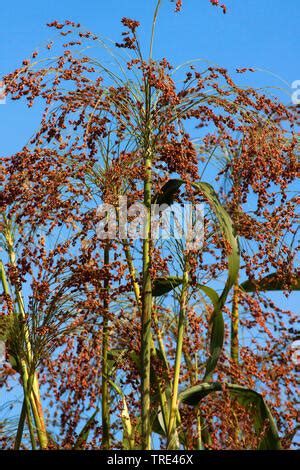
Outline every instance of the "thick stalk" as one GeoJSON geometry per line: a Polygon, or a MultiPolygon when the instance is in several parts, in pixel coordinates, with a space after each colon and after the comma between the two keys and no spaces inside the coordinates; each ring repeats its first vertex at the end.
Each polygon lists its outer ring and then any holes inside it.
{"type": "Polygon", "coordinates": [[[124,250],[126,258],[128,268],[131,279],[132,284],[135,297],[139,312],[140,310],[141,312],[141,306],[140,287],[136,277],[136,273],[132,258],[130,251],[130,247],[128,242],[124,239],[123,244],[124,250]]]}
{"type": "Polygon", "coordinates": [[[152,286],[150,270],[151,262],[151,255],[150,251],[151,241],[151,167],[152,163],[151,156],[151,152],[148,146],[146,150],[145,167],[144,198],[144,204],[146,209],[145,232],[145,238],[143,242],[143,275],[142,298],[142,316],[141,361],[141,400],[142,434],[142,446],[143,450],[150,450],[151,446],[151,434],[150,411],[150,371],[151,349],[151,323],[152,301],[152,286]]]}
{"type": "Polygon", "coordinates": [[[203,447],[202,440],[202,434],[201,417],[201,412],[199,409],[197,412],[197,450],[202,450],[202,445],[203,447]]]}
{"type": "MultiPolygon", "coordinates": [[[[22,380],[24,392],[24,401],[26,410],[26,414],[27,420],[30,436],[32,448],[34,451],[36,448],[36,443],[31,415],[31,408],[33,412],[32,403],[32,398],[31,391],[32,379],[30,380],[27,375],[27,369],[26,364],[27,363],[23,362],[22,367],[22,380]]],[[[39,441],[41,440],[40,431],[39,427],[41,425],[38,421],[35,413],[33,413],[35,421],[39,441]]],[[[22,417],[22,411],[21,414],[20,421],[22,417]]]]}
{"type": "MultiPolygon", "coordinates": [[[[41,448],[43,449],[47,448],[48,442],[46,431],[43,423],[40,418],[40,412],[37,405],[36,401],[36,397],[33,388],[34,383],[35,379],[35,374],[34,372],[28,375],[28,369],[27,364],[22,358],[21,363],[21,372],[22,382],[24,394],[24,399],[26,406],[27,416],[27,420],[31,422],[31,414],[30,409],[31,409],[33,416],[37,433],[38,440],[41,448]]],[[[18,429],[22,427],[22,412],[21,412],[19,424],[18,429]]]]}
{"type": "Polygon", "coordinates": [[[28,377],[27,386],[27,393],[29,397],[30,404],[34,419],[39,442],[41,449],[46,449],[48,445],[48,439],[43,418],[43,414],[40,399],[41,398],[37,399],[37,395],[34,391],[34,387],[36,387],[37,381],[37,377],[35,371],[28,377]]]}
{"type": "MultiPolygon", "coordinates": [[[[48,445],[48,441],[41,401],[40,396],[39,385],[36,372],[34,371],[29,392],[29,398],[33,414],[37,428],[38,436],[41,449],[46,449],[48,445]]],[[[22,367],[26,372],[28,378],[29,375],[28,370],[29,366],[32,362],[33,357],[28,328],[26,327],[26,323],[23,323],[22,329],[24,338],[27,358],[27,364],[22,360],[22,367]]],[[[4,231],[4,235],[6,240],[8,254],[10,263],[14,266],[16,266],[16,257],[14,249],[14,239],[8,223],[7,223],[4,231]]],[[[26,320],[26,315],[22,293],[17,285],[14,285],[15,292],[19,313],[23,321],[26,320]]],[[[5,278],[5,271],[4,271],[3,262],[1,270],[2,272],[1,276],[5,278]]],[[[8,290],[8,284],[6,280],[7,288],[8,290]]],[[[25,394],[23,398],[26,398],[25,394]]]]}
{"type": "Polygon", "coordinates": [[[187,304],[188,284],[188,267],[186,262],[185,270],[183,276],[183,282],[181,295],[180,300],[180,308],[178,324],[177,342],[176,351],[174,370],[174,375],[172,393],[170,416],[168,430],[168,448],[172,447],[175,445],[173,437],[176,429],[176,417],[178,409],[178,393],[180,373],[181,363],[183,344],[183,338],[185,326],[187,304]]]}
{"type": "MultiPolygon", "coordinates": [[[[231,358],[234,363],[238,365],[239,357],[239,275],[238,275],[235,283],[233,289],[232,309],[231,330],[231,358]]],[[[239,220],[240,208],[238,204],[234,211],[234,219],[239,220]]]]}
{"type": "MultiPolygon", "coordinates": [[[[201,409],[202,408],[198,408],[197,413],[197,450],[203,450],[202,431],[201,409]]],[[[194,384],[198,383],[199,376],[198,371],[198,358],[196,354],[195,363],[195,374],[194,376],[195,380],[194,384]]]]}
{"type": "Polygon", "coordinates": [[[238,364],[239,356],[239,285],[237,281],[234,287],[233,294],[232,309],[231,332],[231,358],[234,362],[234,363],[238,364]]]}
{"type": "Polygon", "coordinates": [[[9,288],[5,272],[4,266],[2,260],[0,260],[0,271],[1,281],[3,289],[5,295],[10,295],[9,290],[9,288]]]}
{"type": "Polygon", "coordinates": [[[155,325],[159,350],[163,359],[164,367],[165,367],[167,372],[169,372],[169,365],[164,345],[162,332],[159,326],[156,309],[154,309],[153,314],[153,320],[155,325]]]}
{"type": "MultiPolygon", "coordinates": [[[[238,279],[234,286],[233,293],[232,308],[231,331],[231,358],[234,364],[238,365],[239,357],[239,284],[238,279]]],[[[235,412],[233,408],[233,415],[236,421],[237,425],[234,430],[235,443],[238,443],[239,441],[240,430],[238,420],[235,412]]]]}
{"type": "MultiPolygon", "coordinates": [[[[141,313],[141,307],[140,287],[137,281],[135,268],[133,262],[131,254],[129,245],[127,241],[123,241],[123,244],[127,263],[130,275],[137,304],[139,310],[141,313]]],[[[168,405],[168,401],[164,390],[161,381],[160,377],[156,377],[159,396],[160,398],[160,404],[164,422],[165,430],[167,430],[169,420],[168,405]]],[[[165,366],[168,370],[168,365],[165,352],[161,335],[160,334],[159,343],[160,349],[165,361],[165,366]]],[[[151,356],[155,359],[157,358],[157,354],[153,338],[151,333],[151,356]]],[[[155,319],[155,314],[153,311],[153,316],[155,319]]]]}
{"type": "MultiPolygon", "coordinates": [[[[30,408],[30,400],[27,388],[27,381],[26,376],[27,372],[27,368],[26,364],[23,359],[21,362],[21,371],[22,383],[24,395],[24,400],[20,416],[17,434],[14,446],[15,449],[19,449],[21,443],[24,427],[26,415],[29,429],[32,447],[34,449],[36,448],[34,432],[32,422],[30,408]]],[[[10,295],[9,287],[3,263],[0,259],[0,273],[1,281],[4,293],[8,296],[10,295]]]]}
{"type": "Polygon", "coordinates": [[[28,427],[29,431],[32,450],[36,450],[36,442],[35,438],[33,425],[31,416],[30,405],[28,398],[29,397],[25,397],[24,399],[26,410],[26,415],[28,427]]]}
{"type": "MultiPolygon", "coordinates": [[[[109,334],[109,319],[108,312],[109,306],[108,297],[109,281],[108,276],[104,281],[105,296],[103,304],[104,308],[103,325],[102,352],[102,433],[103,431],[102,440],[102,448],[106,450],[110,449],[110,396],[108,376],[109,376],[108,363],[109,334]]],[[[109,264],[109,248],[108,243],[104,249],[104,265],[107,267],[109,264]]]]}

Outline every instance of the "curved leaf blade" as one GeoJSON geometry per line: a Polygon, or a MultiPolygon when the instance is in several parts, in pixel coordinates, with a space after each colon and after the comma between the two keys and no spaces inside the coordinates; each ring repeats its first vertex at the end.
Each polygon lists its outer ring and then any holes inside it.
{"type": "MultiPolygon", "coordinates": [[[[254,405],[255,411],[253,415],[255,431],[259,436],[264,430],[265,423],[269,423],[259,444],[258,449],[261,450],[280,450],[281,448],[277,427],[274,419],[268,406],[262,396],[262,395],[257,392],[235,384],[226,384],[226,385],[231,397],[237,399],[241,406],[248,408],[249,404],[254,405]]],[[[214,383],[203,383],[192,387],[180,393],[178,398],[181,403],[187,404],[193,406],[197,406],[202,399],[211,393],[218,392],[222,392],[224,388],[221,383],[216,382],[214,383]]]]}
{"type": "Polygon", "coordinates": [[[153,297],[158,297],[166,294],[173,290],[177,287],[182,284],[183,281],[181,277],[173,276],[167,276],[169,277],[164,277],[158,278],[153,281],[152,289],[152,293],[153,297]]]}
{"type": "Polygon", "coordinates": [[[158,194],[155,195],[153,199],[153,203],[160,205],[164,204],[171,205],[174,201],[175,195],[178,191],[183,183],[183,181],[178,179],[169,179],[164,185],[161,189],[158,194]]]}
{"type": "MultiPolygon", "coordinates": [[[[249,293],[259,291],[281,291],[285,290],[284,281],[278,277],[277,273],[273,273],[266,276],[260,281],[251,280],[247,280],[240,285],[240,286],[244,291],[249,293]]],[[[300,291],[300,273],[297,273],[295,283],[288,287],[293,291],[300,291]]]]}
{"type": "MultiPolygon", "coordinates": [[[[210,356],[207,362],[205,375],[204,379],[205,381],[210,379],[215,369],[223,347],[224,339],[224,322],[222,312],[224,306],[228,295],[233,285],[237,282],[240,264],[239,244],[230,215],[228,213],[221,203],[216,192],[210,184],[203,182],[193,183],[190,184],[197,192],[201,193],[211,206],[214,213],[218,220],[223,237],[230,249],[227,255],[228,261],[228,273],[227,280],[222,293],[217,302],[215,295],[213,300],[214,310],[212,317],[212,332],[210,344],[210,356]]],[[[178,179],[170,179],[162,189],[160,199],[156,197],[156,201],[164,202],[169,199],[169,193],[174,194],[185,181],[178,179]]]]}
{"type": "Polygon", "coordinates": [[[221,295],[218,300],[218,302],[214,302],[214,311],[212,317],[212,330],[210,346],[210,357],[207,362],[204,382],[210,379],[215,369],[223,347],[224,339],[224,322],[222,312],[224,306],[228,295],[231,289],[237,280],[240,266],[240,259],[238,238],[237,238],[231,218],[219,200],[218,196],[212,186],[207,183],[200,182],[198,183],[193,183],[193,187],[199,191],[210,204],[218,220],[223,236],[230,248],[230,250],[227,255],[228,261],[228,271],[227,280],[221,295]]]}
{"type": "Polygon", "coordinates": [[[197,287],[201,290],[208,296],[212,303],[214,308],[216,309],[218,306],[219,301],[219,297],[216,291],[212,288],[208,286],[200,284],[197,284],[197,287]]]}
{"type": "Polygon", "coordinates": [[[123,408],[121,412],[121,417],[123,428],[123,450],[134,450],[135,446],[134,433],[134,429],[132,425],[128,408],[125,395],[122,391],[116,384],[116,383],[109,379],[109,383],[113,388],[122,398],[123,408]]]}
{"type": "Polygon", "coordinates": [[[89,419],[82,429],[78,436],[78,437],[74,445],[73,450],[79,450],[83,448],[88,439],[91,428],[93,425],[95,421],[96,416],[99,410],[97,409],[89,419]]]}

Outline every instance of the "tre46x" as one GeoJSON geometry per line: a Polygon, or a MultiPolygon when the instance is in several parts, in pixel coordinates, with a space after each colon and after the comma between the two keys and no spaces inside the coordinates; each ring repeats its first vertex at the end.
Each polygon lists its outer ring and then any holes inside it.
{"type": "Polygon", "coordinates": [[[174,455],[170,454],[151,454],[152,462],[154,464],[163,464],[167,465],[169,464],[173,464],[177,465],[178,464],[182,465],[187,464],[192,464],[193,466],[193,455],[179,454],[174,455]]]}

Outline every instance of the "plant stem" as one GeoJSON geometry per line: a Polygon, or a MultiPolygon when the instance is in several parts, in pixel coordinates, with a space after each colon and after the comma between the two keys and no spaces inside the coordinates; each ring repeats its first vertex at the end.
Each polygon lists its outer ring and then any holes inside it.
{"type": "Polygon", "coordinates": [[[136,300],[137,305],[139,310],[141,311],[141,306],[140,287],[136,277],[136,273],[132,258],[130,251],[130,247],[128,241],[124,239],[123,244],[124,250],[126,258],[128,268],[131,279],[132,284],[134,293],[136,300]]]}
{"type": "MultiPolygon", "coordinates": [[[[20,416],[19,421],[18,427],[17,434],[14,446],[15,449],[19,449],[21,443],[26,415],[31,439],[32,447],[34,450],[36,447],[34,433],[32,425],[31,415],[30,410],[30,402],[27,391],[27,380],[26,382],[27,367],[24,359],[21,363],[21,369],[22,383],[24,395],[24,399],[20,416]]],[[[9,287],[4,267],[2,260],[0,260],[0,267],[1,281],[3,289],[6,296],[10,295],[9,287]]]]}
{"type": "Polygon", "coordinates": [[[158,16],[159,11],[161,6],[162,0],[158,0],[157,3],[154,13],[154,15],[152,23],[152,27],[150,43],[149,62],[150,63],[152,59],[153,51],[154,40],[156,24],[158,16]]]}
{"type": "Polygon", "coordinates": [[[234,286],[233,295],[232,310],[231,333],[231,358],[237,365],[239,358],[239,286],[238,280],[234,286]]]}
{"type": "Polygon", "coordinates": [[[26,396],[25,401],[27,421],[30,435],[32,450],[36,450],[36,444],[33,426],[30,409],[30,404],[28,399],[26,396]]]}
{"type": "Polygon", "coordinates": [[[198,408],[197,415],[197,450],[202,450],[203,445],[202,442],[202,434],[201,417],[201,412],[198,408]]]}
{"type": "Polygon", "coordinates": [[[10,295],[9,292],[9,288],[5,272],[4,266],[2,260],[0,260],[0,269],[1,281],[5,295],[10,295]]]}
{"type": "Polygon", "coordinates": [[[178,324],[178,328],[177,341],[175,361],[174,372],[174,376],[172,394],[171,406],[169,423],[168,430],[168,448],[175,446],[173,442],[174,441],[173,437],[176,430],[175,422],[178,409],[178,402],[177,404],[179,381],[180,375],[181,361],[183,345],[183,338],[185,326],[186,313],[187,305],[188,283],[188,264],[186,260],[185,269],[183,275],[183,282],[180,300],[180,308],[178,324]]]}
{"type": "Polygon", "coordinates": [[[38,399],[34,391],[34,384],[37,384],[37,380],[35,371],[29,378],[28,381],[29,385],[28,386],[28,390],[29,398],[34,419],[36,427],[38,438],[41,449],[46,449],[48,446],[48,439],[45,427],[42,410],[40,398],[38,399]]]}
{"type": "MultiPolygon", "coordinates": [[[[126,258],[129,271],[138,308],[141,313],[141,307],[140,287],[137,281],[136,277],[136,273],[132,258],[130,251],[129,243],[125,240],[123,243],[126,258]]],[[[160,400],[160,404],[164,422],[165,430],[167,430],[168,423],[169,419],[168,408],[168,403],[165,391],[164,392],[160,377],[156,377],[156,378],[160,400]]],[[[169,366],[167,361],[162,339],[160,334],[159,342],[160,350],[164,358],[164,365],[169,371],[169,366]]],[[[157,354],[153,338],[151,333],[151,356],[155,359],[157,358],[157,354]]],[[[155,320],[155,312],[153,312],[153,317],[155,320]]]]}
{"type": "MultiPolygon", "coordinates": [[[[30,414],[30,407],[28,407],[28,400],[26,400],[26,390],[24,387],[24,380],[22,380],[23,387],[24,391],[24,399],[19,420],[17,434],[14,445],[14,449],[17,450],[19,449],[21,442],[25,423],[26,415],[30,414]]],[[[5,295],[9,296],[10,294],[9,287],[4,267],[2,260],[0,260],[0,269],[1,281],[3,289],[5,295]]],[[[32,434],[30,426],[31,422],[31,418],[29,415],[28,424],[30,432],[30,436],[32,434]]],[[[25,372],[22,372],[23,377],[25,372]]],[[[24,363],[24,366],[27,367],[24,363]]]]}
{"type": "MultiPolygon", "coordinates": [[[[239,284],[238,279],[234,286],[233,292],[232,309],[231,332],[231,358],[234,364],[238,365],[239,355],[239,284]]],[[[233,410],[233,415],[236,421],[237,425],[234,430],[235,442],[238,443],[239,441],[240,430],[238,421],[234,409],[233,410]]]]}
{"type": "Polygon", "coordinates": [[[142,446],[143,450],[149,450],[151,446],[150,441],[151,434],[150,419],[150,368],[151,346],[151,323],[152,301],[152,285],[150,272],[151,260],[150,248],[151,238],[151,165],[152,163],[149,149],[147,149],[145,164],[144,200],[147,213],[145,225],[145,238],[143,244],[143,275],[142,298],[142,337],[141,362],[142,366],[141,374],[142,384],[141,397],[142,419],[142,446]]]}
{"type": "MultiPolygon", "coordinates": [[[[108,310],[109,306],[108,297],[109,281],[108,276],[104,281],[105,296],[103,304],[104,308],[103,325],[102,355],[102,434],[102,448],[106,450],[110,450],[110,397],[108,377],[109,372],[108,367],[108,358],[109,336],[109,323],[108,310]]],[[[107,268],[109,264],[109,245],[107,244],[104,249],[104,264],[107,268]]]]}
{"type": "Polygon", "coordinates": [[[36,448],[36,443],[33,426],[31,414],[30,392],[27,373],[27,367],[25,361],[22,361],[21,367],[21,371],[22,383],[24,395],[24,399],[18,425],[17,435],[15,440],[14,447],[15,450],[19,450],[22,439],[23,432],[24,428],[25,418],[27,418],[27,422],[29,431],[32,448],[34,451],[36,448]]]}
{"type": "MultiPolygon", "coordinates": [[[[21,358],[22,370],[25,372],[22,378],[24,393],[24,399],[29,401],[35,421],[40,445],[41,449],[46,449],[48,445],[48,441],[41,402],[38,381],[36,372],[34,371],[30,380],[30,386],[27,392],[25,389],[29,375],[28,369],[31,367],[33,357],[29,334],[28,328],[25,322],[26,320],[26,316],[23,297],[21,291],[17,285],[14,285],[16,300],[18,306],[19,314],[23,321],[21,326],[26,349],[27,363],[21,358]]],[[[14,266],[16,266],[16,255],[14,249],[14,239],[9,222],[4,218],[6,225],[3,232],[6,242],[9,259],[10,263],[14,266]]],[[[9,296],[9,291],[8,282],[7,282],[3,264],[1,261],[1,277],[4,290],[9,296]]],[[[27,416],[28,420],[30,420],[31,416],[27,416]]]]}
{"type": "Polygon", "coordinates": [[[30,408],[33,415],[37,433],[38,439],[41,449],[46,449],[48,445],[48,440],[46,431],[43,420],[41,420],[41,411],[39,408],[40,404],[40,400],[37,400],[37,397],[34,391],[34,386],[36,378],[36,374],[35,371],[31,371],[28,375],[28,368],[26,362],[23,360],[21,360],[22,372],[22,381],[27,411],[27,418],[31,418],[30,412],[30,408]]]}

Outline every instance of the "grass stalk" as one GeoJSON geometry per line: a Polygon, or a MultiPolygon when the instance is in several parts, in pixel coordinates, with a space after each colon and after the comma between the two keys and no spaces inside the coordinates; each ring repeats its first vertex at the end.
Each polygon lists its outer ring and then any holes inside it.
{"type": "Polygon", "coordinates": [[[231,358],[234,363],[238,364],[239,356],[239,286],[237,281],[234,287],[233,293],[232,310],[231,333],[231,358]]]}
{"type": "Polygon", "coordinates": [[[152,160],[151,137],[151,87],[148,79],[145,78],[145,118],[144,141],[144,169],[145,173],[144,184],[144,204],[146,211],[143,246],[142,287],[141,343],[141,412],[142,434],[142,450],[151,450],[151,431],[150,398],[150,377],[151,355],[151,338],[152,296],[152,284],[150,268],[151,268],[151,206],[152,174],[152,160]]]}
{"type": "Polygon", "coordinates": [[[143,244],[143,275],[142,298],[142,320],[141,359],[141,377],[142,381],[141,388],[142,438],[142,446],[143,450],[150,450],[151,446],[150,438],[151,434],[150,411],[150,372],[151,350],[151,323],[152,301],[152,285],[150,272],[151,258],[150,250],[151,236],[151,159],[148,153],[145,162],[145,169],[146,171],[144,189],[144,202],[147,212],[145,227],[145,238],[143,244]]]}
{"type": "MultiPolygon", "coordinates": [[[[39,442],[41,449],[46,449],[48,445],[48,441],[44,418],[41,402],[37,374],[35,371],[30,375],[28,371],[32,365],[33,357],[28,328],[26,324],[26,315],[23,297],[18,285],[14,285],[17,307],[18,305],[18,313],[23,321],[22,322],[22,332],[25,344],[27,360],[21,359],[22,370],[24,371],[22,378],[25,402],[29,402],[36,424],[39,442]],[[30,381],[30,387],[27,387],[27,385],[29,375],[33,377],[30,381]]],[[[14,249],[14,238],[8,222],[6,224],[3,234],[5,238],[7,247],[7,251],[10,263],[14,266],[16,266],[16,255],[14,249]]],[[[9,288],[4,267],[1,260],[1,278],[4,291],[6,294],[10,295],[9,288]]],[[[28,408],[26,404],[27,414],[27,419],[30,420],[32,416],[28,416],[28,408]]],[[[22,417],[22,413],[21,412],[20,421],[22,417]]],[[[22,427],[20,426],[20,432],[22,427]]]]}
{"type": "Polygon", "coordinates": [[[189,281],[188,276],[188,264],[186,260],[185,270],[183,274],[183,281],[181,294],[180,299],[180,308],[178,324],[177,342],[176,349],[175,361],[174,370],[174,377],[173,382],[170,415],[168,429],[168,448],[173,447],[178,445],[174,441],[174,434],[176,430],[176,419],[178,408],[178,393],[180,373],[181,363],[183,344],[183,340],[185,325],[187,305],[188,285],[189,281]]]}
{"type": "Polygon", "coordinates": [[[198,408],[197,413],[197,450],[202,450],[203,445],[202,442],[202,434],[201,417],[201,412],[198,408]]]}
{"type": "MultiPolygon", "coordinates": [[[[130,251],[129,243],[125,240],[123,243],[124,250],[131,279],[135,296],[139,311],[141,311],[141,304],[140,287],[136,277],[136,273],[132,258],[130,251]]],[[[165,428],[167,431],[168,421],[169,421],[168,402],[165,391],[164,392],[160,377],[156,377],[161,409],[165,428]]],[[[164,358],[167,369],[169,369],[161,335],[159,339],[159,344],[160,350],[164,358]]],[[[157,358],[157,354],[152,334],[151,335],[151,356],[155,359],[157,358]]],[[[154,312],[153,314],[153,318],[156,318],[154,312]]]]}
{"type": "MultiPolygon", "coordinates": [[[[37,406],[37,399],[33,389],[36,376],[35,372],[32,372],[29,376],[28,371],[27,363],[23,360],[21,360],[21,373],[25,404],[26,404],[27,417],[27,421],[31,420],[31,410],[34,420],[38,439],[41,449],[46,449],[48,445],[48,441],[45,427],[43,422],[40,417],[40,410],[37,408],[40,404],[40,400],[37,406]]],[[[21,421],[22,417],[22,412],[19,420],[21,421]]]]}
{"type": "MultiPolygon", "coordinates": [[[[29,430],[32,448],[34,450],[36,450],[36,443],[33,424],[31,414],[32,406],[31,399],[32,401],[31,389],[30,391],[31,385],[29,378],[28,380],[27,373],[27,369],[26,364],[27,363],[23,362],[22,367],[22,379],[24,394],[24,399],[26,410],[26,416],[29,430]]],[[[37,423],[36,418],[35,416],[34,416],[38,437],[40,433],[38,427],[39,423],[37,423]]]]}
{"type": "MultiPolygon", "coordinates": [[[[104,308],[103,325],[102,355],[102,433],[102,448],[106,450],[110,450],[110,395],[108,377],[109,372],[108,367],[108,359],[109,337],[109,320],[108,313],[109,305],[108,298],[109,280],[107,277],[104,281],[104,288],[106,292],[106,296],[103,304],[104,308]]],[[[109,265],[109,248],[108,243],[104,249],[104,265],[107,266],[109,265]]]]}

